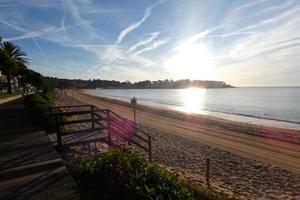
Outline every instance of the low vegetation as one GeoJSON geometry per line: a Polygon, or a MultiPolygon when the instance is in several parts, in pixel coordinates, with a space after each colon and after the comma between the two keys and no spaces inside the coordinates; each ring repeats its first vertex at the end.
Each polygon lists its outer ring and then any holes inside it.
{"type": "Polygon", "coordinates": [[[157,199],[174,199],[172,200],[181,199],[187,200],[200,199],[208,200],[215,199],[221,199],[213,195],[211,191],[188,183],[178,178],[163,168],[156,164],[147,160],[142,156],[135,152],[130,150],[115,149],[108,153],[81,161],[72,169],[76,182],[77,182],[83,199],[120,199],[124,200],[157,199]]]}
{"type": "Polygon", "coordinates": [[[51,122],[49,117],[48,112],[49,107],[53,106],[54,102],[54,92],[51,90],[47,90],[49,91],[43,91],[45,92],[31,94],[24,97],[24,104],[27,108],[28,107],[30,113],[35,120],[41,123],[43,123],[43,125],[48,126],[50,123],[51,122]]]}

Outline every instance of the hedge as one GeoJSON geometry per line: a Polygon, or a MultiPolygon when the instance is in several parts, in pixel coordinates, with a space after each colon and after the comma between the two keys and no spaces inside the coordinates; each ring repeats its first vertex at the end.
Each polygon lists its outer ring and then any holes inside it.
{"type": "Polygon", "coordinates": [[[188,200],[201,199],[206,200],[221,199],[205,188],[190,184],[178,178],[163,168],[156,164],[147,160],[142,156],[135,152],[130,150],[115,149],[110,152],[91,158],[81,161],[72,169],[74,177],[79,187],[79,189],[83,199],[112,199],[133,200],[144,199],[148,200],[156,199],[154,200],[170,199],[177,200],[181,199],[188,200]]]}
{"type": "Polygon", "coordinates": [[[28,108],[31,115],[37,122],[41,123],[45,126],[49,126],[50,122],[51,122],[49,117],[48,114],[48,108],[54,105],[53,100],[54,102],[54,93],[51,91],[46,91],[48,92],[37,93],[31,94],[24,97],[24,105],[28,108]]]}

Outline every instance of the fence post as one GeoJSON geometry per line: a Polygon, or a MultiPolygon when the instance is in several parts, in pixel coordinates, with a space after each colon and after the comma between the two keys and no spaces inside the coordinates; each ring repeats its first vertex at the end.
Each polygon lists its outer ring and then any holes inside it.
{"type": "Polygon", "coordinates": [[[107,123],[107,132],[108,136],[107,134],[108,138],[108,143],[110,147],[112,146],[112,142],[111,127],[111,123],[110,119],[111,121],[110,112],[109,110],[105,111],[107,112],[107,117],[106,115],[107,123]]]}
{"type": "Polygon", "coordinates": [[[52,109],[50,106],[48,112],[49,112],[48,117],[50,121],[48,122],[51,130],[53,127],[53,121],[54,123],[52,113],[52,109]]]}
{"type": "Polygon", "coordinates": [[[136,106],[134,104],[134,121],[136,124],[136,106]]]}
{"type": "Polygon", "coordinates": [[[151,162],[152,158],[152,143],[151,138],[148,134],[148,149],[149,153],[148,151],[149,155],[149,159],[151,162]]]}
{"type": "Polygon", "coordinates": [[[55,117],[55,121],[57,130],[56,129],[57,135],[57,141],[58,147],[60,147],[62,143],[61,138],[61,134],[60,119],[58,115],[55,117]]]}
{"type": "Polygon", "coordinates": [[[91,114],[92,124],[92,128],[95,128],[94,117],[94,107],[95,106],[91,105],[91,114]]]}
{"type": "Polygon", "coordinates": [[[211,187],[210,182],[210,158],[207,158],[206,161],[206,177],[207,187],[210,188],[211,187]]]}
{"type": "Polygon", "coordinates": [[[97,147],[96,138],[94,141],[94,148],[95,152],[94,154],[96,157],[97,153],[97,147]]]}

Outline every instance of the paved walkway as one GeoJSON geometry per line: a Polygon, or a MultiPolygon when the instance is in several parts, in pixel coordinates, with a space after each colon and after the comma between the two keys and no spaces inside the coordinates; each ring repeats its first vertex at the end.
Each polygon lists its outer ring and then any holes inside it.
{"type": "Polygon", "coordinates": [[[32,123],[32,121],[29,116],[20,99],[8,103],[0,104],[0,199],[72,199],[78,199],[78,195],[75,191],[75,184],[72,178],[68,173],[60,157],[50,142],[47,136],[43,130],[32,123]]]}
{"type": "Polygon", "coordinates": [[[11,101],[14,100],[18,99],[22,97],[22,95],[15,95],[13,96],[12,96],[4,98],[0,98],[0,104],[3,104],[11,101]]]}

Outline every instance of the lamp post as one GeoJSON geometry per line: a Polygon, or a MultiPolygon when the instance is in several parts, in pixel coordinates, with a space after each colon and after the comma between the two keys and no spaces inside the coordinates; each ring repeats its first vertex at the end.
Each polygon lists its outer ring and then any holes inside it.
{"type": "Polygon", "coordinates": [[[134,111],[134,122],[136,125],[136,110],[137,100],[134,96],[131,100],[131,103],[133,107],[134,111]]]}

